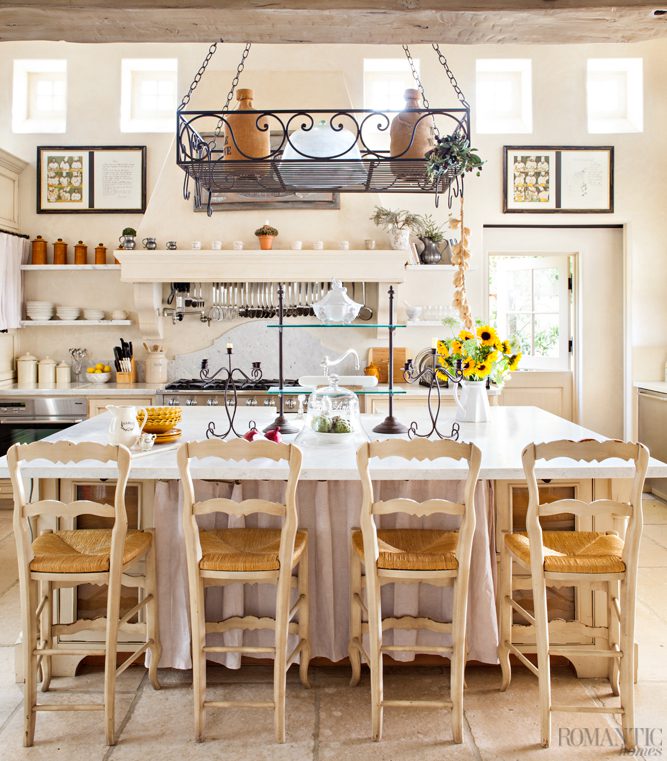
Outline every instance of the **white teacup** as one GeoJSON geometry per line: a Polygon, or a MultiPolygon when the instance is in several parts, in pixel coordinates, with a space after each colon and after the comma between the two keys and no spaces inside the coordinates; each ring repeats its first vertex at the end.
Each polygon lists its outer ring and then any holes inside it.
{"type": "Polygon", "coordinates": [[[239,250],[243,250],[244,246],[244,245],[243,241],[240,241],[236,240],[238,241],[233,241],[233,249],[238,251],[239,250]]]}
{"type": "Polygon", "coordinates": [[[339,249],[342,250],[349,250],[350,246],[350,244],[348,240],[343,240],[339,241],[339,249]]]}
{"type": "Polygon", "coordinates": [[[292,249],[295,250],[301,250],[303,245],[303,244],[301,240],[297,240],[292,242],[292,249]]]}
{"type": "Polygon", "coordinates": [[[191,248],[194,250],[200,250],[202,246],[201,241],[197,240],[191,242],[191,248]]]}
{"type": "Polygon", "coordinates": [[[220,240],[213,240],[211,244],[212,251],[213,250],[221,250],[222,248],[222,241],[220,240]]]}
{"type": "Polygon", "coordinates": [[[137,442],[138,448],[142,451],[149,451],[153,446],[155,442],[156,438],[156,434],[146,433],[142,433],[139,437],[137,442]]]}
{"type": "Polygon", "coordinates": [[[322,241],[313,241],[312,246],[313,250],[323,250],[324,248],[324,242],[322,241]]]}
{"type": "Polygon", "coordinates": [[[111,314],[111,319],[114,320],[126,320],[127,318],[127,312],[123,310],[114,310],[111,314]]]}

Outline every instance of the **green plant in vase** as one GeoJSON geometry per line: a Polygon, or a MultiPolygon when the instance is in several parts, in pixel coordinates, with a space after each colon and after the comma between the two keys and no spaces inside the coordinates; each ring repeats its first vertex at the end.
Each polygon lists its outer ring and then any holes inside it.
{"type": "Polygon", "coordinates": [[[475,172],[479,176],[485,162],[478,154],[476,149],[471,147],[469,139],[463,134],[456,132],[451,135],[439,136],[435,138],[436,143],[434,147],[426,153],[426,168],[428,179],[437,185],[445,176],[452,179],[468,172],[475,172]]]}
{"type": "Polygon", "coordinates": [[[419,215],[405,210],[392,210],[384,207],[376,206],[373,214],[370,218],[375,225],[389,234],[391,249],[400,250],[404,250],[409,248],[410,236],[410,232],[415,232],[419,223],[419,215]]]}
{"type": "Polygon", "coordinates": [[[445,239],[445,233],[442,225],[437,223],[430,214],[419,215],[415,230],[417,236],[421,242],[422,248],[419,254],[421,263],[426,264],[437,264],[442,262],[442,253],[440,245],[445,239]]]}
{"type": "Polygon", "coordinates": [[[278,236],[279,232],[278,230],[267,223],[258,228],[254,233],[258,238],[261,250],[272,250],[273,239],[278,236]]]}
{"type": "Polygon", "coordinates": [[[122,248],[128,250],[133,250],[136,245],[136,229],[129,227],[123,228],[122,234],[119,239],[122,248]]]}

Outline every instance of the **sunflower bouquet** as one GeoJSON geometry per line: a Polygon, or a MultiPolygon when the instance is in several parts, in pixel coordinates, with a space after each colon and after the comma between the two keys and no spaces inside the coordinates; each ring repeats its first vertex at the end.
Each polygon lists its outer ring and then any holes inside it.
{"type": "Polygon", "coordinates": [[[494,327],[487,325],[479,325],[475,333],[464,329],[451,338],[439,340],[437,344],[437,352],[441,361],[454,373],[460,361],[464,379],[471,381],[482,381],[488,378],[495,384],[502,385],[508,375],[518,367],[522,354],[513,340],[500,340],[494,327]]]}

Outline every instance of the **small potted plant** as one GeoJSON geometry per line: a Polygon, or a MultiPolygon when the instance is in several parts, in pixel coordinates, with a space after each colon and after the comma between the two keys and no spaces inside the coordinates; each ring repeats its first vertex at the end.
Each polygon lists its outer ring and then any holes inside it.
{"type": "MultiPolygon", "coordinates": [[[[430,214],[420,215],[415,230],[417,236],[421,242],[422,248],[419,253],[419,257],[422,264],[437,264],[442,262],[443,256],[440,246],[445,239],[445,234],[443,230],[443,226],[437,223],[430,214]]],[[[450,260],[444,263],[452,263],[450,260]]]]}
{"type": "Polygon", "coordinates": [[[435,146],[425,154],[428,179],[437,184],[445,177],[452,179],[467,172],[475,172],[478,177],[485,163],[477,153],[477,149],[471,148],[469,139],[463,134],[456,132],[454,134],[435,137],[435,146]]]}
{"type": "Polygon", "coordinates": [[[278,230],[267,223],[266,223],[256,230],[254,234],[258,237],[261,250],[272,250],[273,239],[279,235],[278,230]]]}
{"type": "Polygon", "coordinates": [[[119,239],[122,248],[127,250],[131,250],[135,249],[136,243],[136,229],[129,227],[123,228],[122,234],[119,239]]]}
{"type": "Polygon", "coordinates": [[[401,250],[408,249],[410,244],[410,233],[416,229],[419,221],[419,216],[406,210],[392,210],[384,207],[376,206],[373,214],[370,219],[377,226],[389,233],[391,248],[397,250],[401,250]]]}

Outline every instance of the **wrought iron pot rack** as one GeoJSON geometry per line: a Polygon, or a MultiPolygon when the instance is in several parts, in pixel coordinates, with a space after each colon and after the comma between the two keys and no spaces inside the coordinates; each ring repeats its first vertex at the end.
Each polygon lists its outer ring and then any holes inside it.
{"type": "Polygon", "coordinates": [[[177,112],[177,163],[185,172],[183,192],[186,199],[190,199],[190,180],[193,184],[195,208],[206,206],[210,217],[213,195],[222,193],[281,194],[298,192],[331,191],[347,193],[434,193],[436,197],[446,193],[450,207],[453,199],[463,194],[463,174],[452,170],[436,179],[428,176],[426,159],[405,158],[414,140],[418,124],[425,120],[431,121],[434,135],[451,134],[470,139],[470,107],[437,44],[433,46],[462,106],[454,108],[431,108],[408,48],[403,46],[425,107],[410,111],[418,115],[407,146],[402,153],[392,155],[390,151],[372,145],[378,134],[388,133],[394,113],[367,109],[295,109],[235,111],[237,115],[254,117],[257,130],[271,133],[271,147],[266,157],[247,156],[240,147],[228,118],[231,103],[251,45],[246,45],[224,106],[217,110],[191,110],[186,107],[219,44],[213,42],[177,112]],[[296,131],[307,132],[322,124],[347,140],[330,155],[310,155],[291,139],[296,131]],[[238,152],[247,159],[225,159],[224,139],[234,144],[238,152]],[[288,148],[301,158],[282,160],[283,152],[288,148]],[[352,151],[360,158],[349,158],[352,151]]]}

